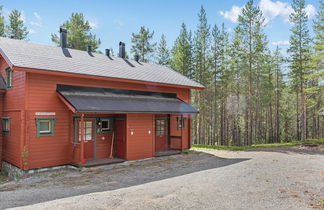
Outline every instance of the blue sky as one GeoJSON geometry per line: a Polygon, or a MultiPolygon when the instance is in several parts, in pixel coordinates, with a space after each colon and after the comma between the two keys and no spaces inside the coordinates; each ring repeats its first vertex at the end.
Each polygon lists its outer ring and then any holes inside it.
{"type": "MultiPolygon", "coordinates": [[[[132,32],[137,32],[142,25],[155,32],[154,39],[158,42],[162,33],[166,35],[169,47],[172,46],[174,41],[179,33],[180,27],[182,22],[186,23],[189,29],[195,30],[198,22],[197,14],[202,4],[205,7],[209,24],[213,25],[215,24],[220,25],[224,22],[230,33],[235,26],[237,18],[241,8],[247,1],[235,0],[199,0],[138,0],[134,1],[128,0],[121,1],[99,0],[68,0],[42,1],[30,0],[26,1],[20,0],[3,0],[0,2],[4,7],[4,13],[6,17],[12,9],[17,9],[22,11],[24,20],[30,31],[29,40],[33,42],[55,45],[50,41],[50,34],[58,31],[59,25],[69,18],[72,12],[83,12],[93,27],[92,32],[98,36],[102,41],[100,49],[102,51],[106,48],[113,48],[116,53],[119,41],[126,42],[126,49],[129,50],[131,43],[130,41],[132,32]]],[[[265,30],[269,40],[272,50],[278,43],[285,51],[289,38],[289,29],[291,26],[287,18],[291,10],[290,4],[292,0],[256,0],[266,17],[267,23],[265,30]]],[[[310,27],[315,13],[319,7],[319,0],[306,0],[307,12],[310,17],[310,27]]]]}

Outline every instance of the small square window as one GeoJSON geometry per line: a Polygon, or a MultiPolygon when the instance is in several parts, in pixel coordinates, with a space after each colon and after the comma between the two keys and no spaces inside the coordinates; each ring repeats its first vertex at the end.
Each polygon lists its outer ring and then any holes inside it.
{"type": "Polygon", "coordinates": [[[111,132],[112,130],[112,119],[100,119],[100,131],[103,133],[107,132],[111,132]]]}
{"type": "Polygon", "coordinates": [[[40,120],[39,122],[40,126],[39,131],[41,133],[51,133],[51,120],[40,120]]]}
{"type": "Polygon", "coordinates": [[[2,122],[3,130],[4,133],[9,133],[10,131],[10,118],[2,118],[2,122]]]}
{"type": "Polygon", "coordinates": [[[37,135],[38,137],[43,136],[54,136],[54,130],[55,118],[36,118],[37,131],[37,135]]]}
{"type": "Polygon", "coordinates": [[[12,81],[13,73],[12,69],[8,68],[6,70],[6,76],[7,80],[6,83],[7,89],[12,89],[13,83],[12,81]]]}

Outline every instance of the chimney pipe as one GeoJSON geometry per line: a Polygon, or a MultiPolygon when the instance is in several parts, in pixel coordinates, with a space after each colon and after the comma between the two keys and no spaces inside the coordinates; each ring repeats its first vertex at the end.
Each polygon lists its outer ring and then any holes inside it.
{"type": "Polygon", "coordinates": [[[139,62],[139,56],[140,55],[136,54],[134,56],[135,61],[138,62],[139,62]]]}
{"type": "Polygon", "coordinates": [[[60,28],[60,46],[63,48],[67,48],[67,30],[63,28],[60,28]]]}
{"type": "Polygon", "coordinates": [[[105,55],[109,57],[110,55],[110,49],[105,49],[105,55]]]}
{"type": "Polygon", "coordinates": [[[121,42],[119,42],[119,57],[123,58],[124,60],[125,56],[125,43],[121,42]]]}
{"type": "Polygon", "coordinates": [[[92,48],[91,45],[87,45],[87,48],[86,49],[88,53],[91,53],[92,52],[92,48]]]}

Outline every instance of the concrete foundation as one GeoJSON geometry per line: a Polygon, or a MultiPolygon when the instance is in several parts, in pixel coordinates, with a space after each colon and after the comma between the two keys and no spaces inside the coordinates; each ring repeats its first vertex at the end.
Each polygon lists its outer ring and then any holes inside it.
{"type": "Polygon", "coordinates": [[[2,164],[2,170],[8,173],[8,177],[11,178],[15,179],[23,176],[27,174],[31,174],[41,172],[57,170],[62,169],[68,168],[73,169],[78,169],[77,167],[70,165],[57,166],[44,168],[34,169],[27,170],[23,170],[7,162],[3,161],[2,164]]]}

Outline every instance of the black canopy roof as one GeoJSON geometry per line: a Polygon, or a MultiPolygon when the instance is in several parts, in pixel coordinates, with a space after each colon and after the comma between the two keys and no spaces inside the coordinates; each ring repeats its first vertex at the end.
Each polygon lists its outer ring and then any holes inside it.
{"type": "Polygon", "coordinates": [[[176,94],[170,93],[165,93],[151,92],[128,90],[114,89],[90,87],[75,86],[58,84],[57,87],[57,92],[71,105],[75,108],[76,112],[105,113],[198,113],[198,110],[189,104],[182,101],[176,97],[176,94]]]}

